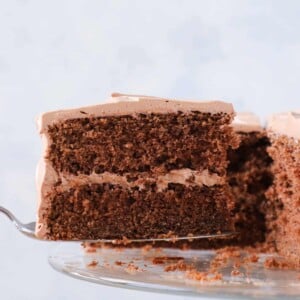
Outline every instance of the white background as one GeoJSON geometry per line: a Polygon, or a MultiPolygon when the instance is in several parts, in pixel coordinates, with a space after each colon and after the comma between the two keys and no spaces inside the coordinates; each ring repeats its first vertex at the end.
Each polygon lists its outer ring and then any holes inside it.
{"type": "MultiPolygon", "coordinates": [[[[300,1],[169,1],[165,0],[117,1],[82,1],[78,0],[68,1],[0,0],[0,204],[9,208],[24,221],[35,220],[36,199],[35,184],[35,167],[40,155],[41,147],[34,120],[37,114],[44,111],[100,103],[113,91],[145,94],[168,97],[202,99],[223,99],[234,103],[236,110],[253,111],[262,116],[275,112],[300,108],[300,90],[299,86],[300,72],[300,1]]],[[[53,271],[47,263],[47,256],[54,244],[33,241],[21,236],[5,218],[0,216],[0,299],[99,299],[132,299],[139,297],[146,299],[172,299],[169,297],[97,286],[66,277],[53,271]]]]}

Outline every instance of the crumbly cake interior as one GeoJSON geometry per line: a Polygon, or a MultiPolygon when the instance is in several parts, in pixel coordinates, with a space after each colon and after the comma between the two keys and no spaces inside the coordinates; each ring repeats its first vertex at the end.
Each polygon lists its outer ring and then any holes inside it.
{"type": "Polygon", "coordinates": [[[175,246],[205,249],[217,249],[229,246],[237,246],[241,247],[254,246],[266,242],[267,228],[266,224],[267,200],[265,194],[268,189],[271,185],[273,180],[271,169],[272,160],[267,151],[270,144],[269,140],[265,131],[261,130],[259,131],[235,131],[240,141],[240,146],[236,149],[230,149],[228,154],[229,163],[227,171],[227,181],[229,182],[230,190],[234,200],[234,208],[232,211],[235,229],[238,234],[228,238],[219,239],[201,239],[188,242],[177,242],[175,246]]]}
{"type": "Polygon", "coordinates": [[[121,116],[86,118],[68,120],[49,126],[48,133],[52,141],[48,157],[56,170],[73,174],[89,174],[93,172],[99,174],[105,171],[117,174],[131,173],[131,174],[144,172],[151,173],[163,173],[174,169],[189,168],[193,170],[202,170],[206,169],[210,172],[224,176],[226,168],[226,161],[224,161],[228,145],[232,144],[231,129],[227,127],[220,129],[223,124],[228,124],[231,120],[231,115],[220,113],[215,114],[195,112],[187,114],[182,113],[156,114],[140,114],[136,116],[121,116]]]}
{"type": "Polygon", "coordinates": [[[268,200],[267,221],[269,233],[268,237],[268,241],[274,244],[279,253],[288,258],[296,264],[300,265],[300,179],[300,152],[299,141],[291,137],[281,135],[271,134],[270,137],[272,145],[269,149],[269,152],[274,161],[272,168],[274,175],[274,183],[270,188],[267,194],[268,200]]]}
{"type": "Polygon", "coordinates": [[[49,216],[49,222],[51,226],[51,236],[56,239],[97,239],[101,238],[114,239],[121,239],[125,237],[129,239],[158,237],[171,231],[178,236],[186,236],[190,234],[197,234],[221,231],[230,230],[230,216],[229,211],[226,207],[227,203],[226,193],[222,186],[210,187],[186,187],[181,184],[169,184],[168,188],[161,192],[157,191],[155,185],[150,186],[141,190],[137,187],[129,189],[116,185],[106,183],[102,184],[85,185],[60,193],[55,194],[52,200],[52,207],[49,216]]]}
{"type": "Polygon", "coordinates": [[[225,178],[228,164],[227,157],[228,148],[237,146],[238,142],[230,125],[232,115],[225,113],[205,113],[197,111],[184,113],[180,112],[175,113],[161,114],[156,113],[119,116],[70,119],[53,124],[48,127],[47,134],[51,142],[46,159],[50,162],[56,172],[60,175],[49,193],[45,197],[50,204],[42,213],[48,228],[47,239],[93,239],[110,238],[114,239],[129,238],[149,238],[172,232],[177,235],[197,234],[221,232],[233,230],[232,210],[234,205],[230,190],[225,178]],[[189,170],[192,174],[183,182],[167,182],[163,188],[158,186],[159,176],[169,176],[170,172],[182,169],[189,170]],[[93,183],[79,180],[84,176],[100,176],[104,174],[122,176],[127,181],[125,185],[117,181],[93,183]],[[197,172],[211,176],[217,176],[218,181],[198,182],[197,172]],[[75,177],[80,179],[69,185],[66,179],[75,177]]]}
{"type": "Polygon", "coordinates": [[[271,173],[271,166],[272,160],[267,152],[267,147],[271,144],[264,131],[259,132],[237,132],[241,139],[241,143],[238,149],[228,151],[230,163],[228,169],[228,178],[236,204],[234,209],[235,221],[235,226],[239,234],[235,239],[231,240],[229,244],[243,246],[253,245],[257,243],[265,242],[266,228],[266,222],[265,218],[266,208],[266,200],[265,193],[271,184],[273,177],[271,173]]]}

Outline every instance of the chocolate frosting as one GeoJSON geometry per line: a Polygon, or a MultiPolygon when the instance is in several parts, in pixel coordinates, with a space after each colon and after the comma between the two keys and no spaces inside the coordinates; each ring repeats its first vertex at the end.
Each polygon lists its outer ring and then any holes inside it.
{"type": "Polygon", "coordinates": [[[37,121],[40,132],[44,132],[48,126],[54,123],[68,119],[74,119],[78,118],[107,116],[122,115],[134,115],[140,113],[172,113],[180,111],[184,112],[197,111],[215,113],[223,112],[230,114],[234,114],[234,112],[232,104],[220,101],[192,101],[167,99],[150,96],[132,95],[113,93],[106,103],[97,105],[78,108],[67,110],[61,110],[45,113],[39,116],[37,121]]]}
{"type": "Polygon", "coordinates": [[[299,140],[300,138],[300,109],[299,111],[295,111],[291,112],[276,114],[269,117],[267,125],[267,128],[270,133],[289,136],[297,140],[299,140]]]}
{"type": "Polygon", "coordinates": [[[246,112],[242,112],[244,113],[237,113],[232,123],[232,126],[236,132],[259,132],[263,130],[259,117],[252,113],[246,112]]]}

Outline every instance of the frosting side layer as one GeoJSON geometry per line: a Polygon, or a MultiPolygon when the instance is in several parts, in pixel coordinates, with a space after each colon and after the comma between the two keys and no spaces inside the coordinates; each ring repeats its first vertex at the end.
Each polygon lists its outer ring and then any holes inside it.
{"type": "Polygon", "coordinates": [[[271,133],[288,136],[298,140],[300,139],[300,111],[294,111],[296,112],[291,112],[272,115],[268,120],[267,128],[271,133]]]}
{"type": "Polygon", "coordinates": [[[259,117],[252,113],[248,113],[244,112],[246,113],[237,113],[231,125],[236,132],[260,132],[263,130],[259,117]]]}

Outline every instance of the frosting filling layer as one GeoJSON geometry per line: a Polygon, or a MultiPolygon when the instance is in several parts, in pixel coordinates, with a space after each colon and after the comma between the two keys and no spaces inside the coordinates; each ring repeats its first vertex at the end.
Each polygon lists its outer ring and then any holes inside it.
{"type": "Polygon", "coordinates": [[[216,174],[210,174],[208,170],[204,170],[200,172],[189,169],[182,169],[178,170],[173,170],[163,175],[159,175],[155,177],[141,177],[134,181],[130,181],[124,176],[108,172],[105,172],[101,174],[91,173],[93,174],[87,175],[81,174],[77,176],[68,174],[68,176],[60,175],[61,183],[57,189],[64,191],[76,186],[88,184],[96,184],[109,183],[119,185],[125,188],[130,188],[138,186],[138,187],[143,190],[145,182],[155,182],[157,187],[157,191],[162,191],[166,189],[169,183],[174,183],[181,184],[187,186],[202,186],[204,185],[210,187],[216,185],[222,185],[224,182],[224,178],[219,176],[216,174]]]}

